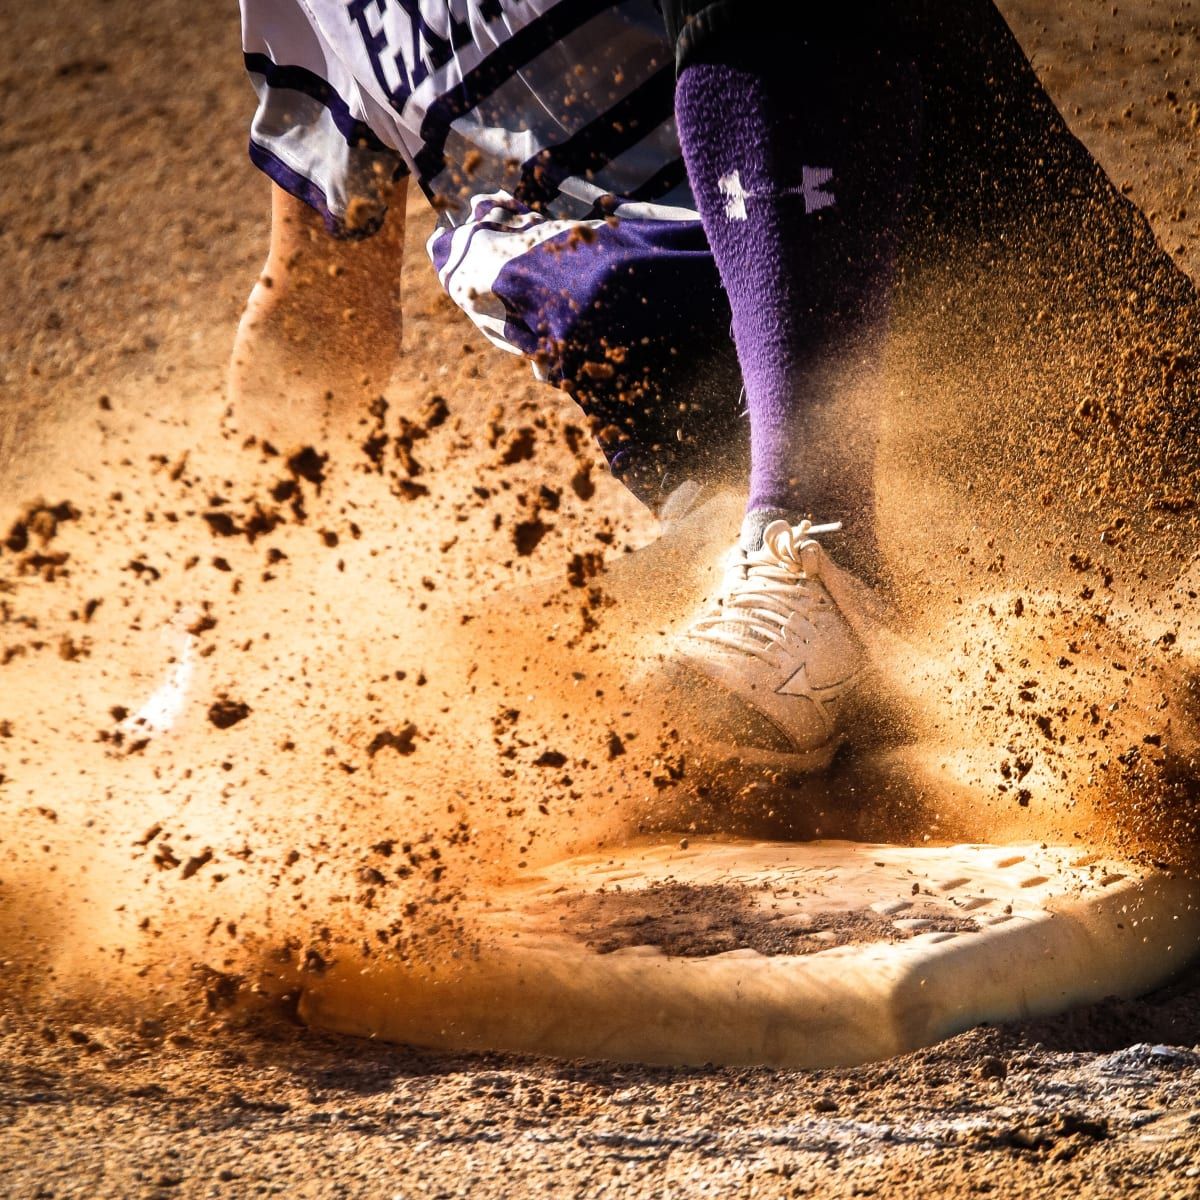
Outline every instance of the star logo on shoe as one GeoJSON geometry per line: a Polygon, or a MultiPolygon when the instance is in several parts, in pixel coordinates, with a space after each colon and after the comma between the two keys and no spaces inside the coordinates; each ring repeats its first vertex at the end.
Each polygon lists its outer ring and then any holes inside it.
{"type": "Polygon", "coordinates": [[[840,691],[846,684],[846,680],[838,680],[833,683],[822,686],[813,685],[809,680],[807,665],[800,665],[775,691],[776,695],[787,696],[806,697],[816,699],[823,693],[840,691]]]}

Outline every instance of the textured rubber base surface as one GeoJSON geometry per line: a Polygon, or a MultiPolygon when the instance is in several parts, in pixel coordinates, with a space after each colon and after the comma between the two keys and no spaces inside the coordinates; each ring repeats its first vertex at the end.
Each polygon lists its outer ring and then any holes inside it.
{"type": "Polygon", "coordinates": [[[916,848],[843,842],[760,843],[695,840],[689,845],[642,844],[564,861],[496,892],[469,917],[472,942],[455,961],[432,968],[382,961],[366,970],[337,963],[307,986],[300,1004],[305,1021],[326,1029],[431,1047],[503,1050],[673,1064],[762,1064],[797,1067],[849,1065],[909,1051],[975,1025],[1051,1013],[1111,995],[1136,995],[1169,978],[1200,949],[1200,884],[1081,855],[1070,848],[974,845],[916,848]]]}

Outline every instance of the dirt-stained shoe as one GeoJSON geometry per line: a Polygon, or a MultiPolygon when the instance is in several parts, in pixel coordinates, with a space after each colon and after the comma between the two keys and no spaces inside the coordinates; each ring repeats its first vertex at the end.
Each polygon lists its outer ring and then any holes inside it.
{"type": "Polygon", "coordinates": [[[827,768],[844,737],[842,726],[847,704],[868,668],[862,641],[855,634],[857,596],[863,586],[833,565],[814,536],[836,530],[839,526],[775,520],[764,529],[761,550],[748,551],[739,546],[731,552],[720,597],[675,640],[670,657],[676,675],[684,672],[698,723],[707,735],[742,762],[775,765],[798,772],[827,768]]]}

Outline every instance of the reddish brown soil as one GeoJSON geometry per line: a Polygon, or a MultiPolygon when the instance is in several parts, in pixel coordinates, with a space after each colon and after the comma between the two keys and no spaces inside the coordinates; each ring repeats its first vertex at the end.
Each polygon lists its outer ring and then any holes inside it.
{"type": "MultiPolygon", "coordinates": [[[[604,890],[585,896],[565,897],[555,906],[565,929],[601,955],[632,946],[653,946],[672,956],[699,957],[748,948],[768,956],[813,954],[835,946],[876,942],[898,942],[914,934],[896,928],[890,919],[871,912],[814,912],[806,924],[787,927],[771,926],[772,914],[755,904],[753,889],[742,885],[689,885],[668,882],[633,891],[604,890]]],[[[969,918],[951,918],[914,907],[905,915],[932,920],[925,932],[977,930],[977,922],[969,918]]]]}

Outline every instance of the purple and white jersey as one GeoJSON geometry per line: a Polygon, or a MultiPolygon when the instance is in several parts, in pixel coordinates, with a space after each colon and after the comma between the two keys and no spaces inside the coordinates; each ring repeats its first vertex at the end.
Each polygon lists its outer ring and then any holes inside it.
{"type": "Polygon", "coordinates": [[[712,279],[711,262],[681,161],[673,117],[674,62],[653,0],[242,0],[244,58],[260,100],[251,131],[250,156],[274,181],[318,210],[335,236],[362,236],[375,231],[384,217],[377,180],[411,172],[440,215],[427,247],[443,287],[493,342],[506,350],[538,356],[553,378],[559,349],[582,334],[605,337],[594,310],[610,308],[610,324],[631,336],[648,317],[616,311],[630,298],[643,310],[656,289],[712,279]]]}

